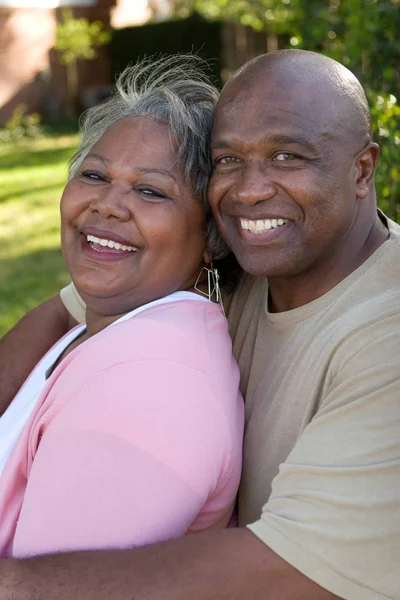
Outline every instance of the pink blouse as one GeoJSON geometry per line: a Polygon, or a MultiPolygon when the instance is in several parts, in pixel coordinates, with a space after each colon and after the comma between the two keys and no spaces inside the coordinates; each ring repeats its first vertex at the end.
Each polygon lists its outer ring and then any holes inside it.
{"type": "Polygon", "coordinates": [[[232,355],[226,320],[218,305],[195,300],[183,300],[153,307],[90,338],[66,356],[48,380],[29,421],[11,455],[0,478],[0,556],[23,556],[72,550],[131,547],[164,540],[213,527],[225,527],[231,515],[240,478],[244,407],[238,388],[239,372],[232,355]]]}

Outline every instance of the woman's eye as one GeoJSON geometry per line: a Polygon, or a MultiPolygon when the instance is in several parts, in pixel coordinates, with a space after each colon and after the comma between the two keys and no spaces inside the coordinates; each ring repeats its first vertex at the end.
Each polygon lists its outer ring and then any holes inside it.
{"type": "Polygon", "coordinates": [[[146,199],[153,200],[151,199],[158,200],[165,199],[166,195],[160,191],[148,188],[140,188],[139,191],[142,195],[146,197],[146,199]]]}
{"type": "Polygon", "coordinates": [[[89,171],[82,171],[81,174],[83,177],[91,180],[100,181],[104,180],[104,176],[101,174],[97,172],[89,171]]]}
{"type": "Polygon", "coordinates": [[[289,161],[293,160],[297,158],[297,156],[291,153],[287,152],[280,152],[274,156],[273,160],[278,161],[289,161]]]}

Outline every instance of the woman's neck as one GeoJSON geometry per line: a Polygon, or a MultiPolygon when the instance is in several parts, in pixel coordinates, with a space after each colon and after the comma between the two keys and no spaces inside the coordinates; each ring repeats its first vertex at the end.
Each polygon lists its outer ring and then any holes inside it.
{"type": "Polygon", "coordinates": [[[86,324],[87,328],[86,333],[86,339],[98,333],[128,313],[126,312],[116,315],[109,315],[111,316],[100,315],[96,313],[87,307],[86,310],[86,324]]]}

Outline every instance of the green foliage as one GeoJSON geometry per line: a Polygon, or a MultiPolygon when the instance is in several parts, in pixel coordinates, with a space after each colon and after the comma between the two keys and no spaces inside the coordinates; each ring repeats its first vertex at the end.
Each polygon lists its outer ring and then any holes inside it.
{"type": "Polygon", "coordinates": [[[43,134],[43,130],[41,126],[41,117],[38,113],[26,114],[26,106],[23,104],[19,104],[14,110],[11,117],[0,131],[0,143],[15,143],[27,138],[40,138],[43,134]]]}
{"type": "Polygon", "coordinates": [[[110,33],[104,29],[104,24],[100,21],[89,22],[86,18],[74,18],[71,9],[65,9],[62,14],[64,19],[56,25],[56,39],[54,47],[60,54],[60,62],[67,65],[79,59],[88,60],[94,59],[97,55],[96,48],[108,43],[110,39],[110,33]]]}
{"type": "Polygon", "coordinates": [[[377,93],[370,89],[369,98],[374,126],[374,137],[379,141],[380,149],[380,154],[379,167],[377,171],[375,179],[377,188],[379,193],[379,205],[385,213],[396,221],[400,223],[400,169],[399,165],[400,145],[400,107],[395,96],[382,93],[377,93]]]}
{"type": "Polygon", "coordinates": [[[397,165],[400,147],[400,113],[399,109],[400,91],[400,71],[398,66],[400,53],[400,0],[175,0],[175,16],[183,17],[195,11],[210,19],[232,19],[256,29],[280,35],[289,40],[288,47],[299,48],[321,52],[337,60],[352,70],[362,82],[369,98],[374,124],[374,137],[381,147],[381,154],[376,180],[379,205],[393,218],[400,218],[400,175],[397,165]]]}
{"type": "Polygon", "coordinates": [[[112,71],[116,74],[120,73],[129,63],[134,63],[145,56],[164,55],[195,52],[209,61],[210,67],[210,74],[216,83],[220,83],[221,62],[220,64],[221,47],[220,23],[205,21],[197,15],[194,15],[184,21],[178,20],[156,23],[152,23],[141,26],[120,29],[112,31],[112,37],[109,47],[109,53],[112,71]]]}
{"type": "Polygon", "coordinates": [[[63,18],[56,26],[56,38],[54,48],[60,53],[60,62],[66,66],[67,84],[67,93],[66,114],[72,119],[76,114],[76,109],[78,101],[79,90],[78,60],[93,60],[97,55],[97,48],[109,42],[110,38],[110,33],[104,29],[104,24],[100,21],[89,22],[86,18],[74,18],[73,13],[71,9],[65,9],[62,14],[63,18]]]}
{"type": "Polygon", "coordinates": [[[290,0],[176,0],[174,4],[174,11],[176,16],[183,18],[195,12],[199,13],[208,19],[235,20],[244,25],[249,26],[259,31],[263,30],[267,27],[270,32],[277,33],[285,33],[296,15],[290,0]]]}

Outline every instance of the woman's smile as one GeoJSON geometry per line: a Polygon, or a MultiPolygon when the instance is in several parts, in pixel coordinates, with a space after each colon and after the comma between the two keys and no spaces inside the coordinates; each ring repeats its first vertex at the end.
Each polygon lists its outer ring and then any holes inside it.
{"type": "Polygon", "coordinates": [[[108,129],[83,160],[79,170],[66,186],[61,203],[63,255],[78,290],[89,306],[103,314],[121,314],[141,305],[179,290],[190,289],[195,283],[203,264],[205,249],[205,214],[202,199],[195,197],[179,163],[168,127],[145,116],[120,120],[108,129]]]}
{"type": "Polygon", "coordinates": [[[81,233],[82,243],[82,250],[90,259],[108,262],[122,260],[133,257],[133,255],[140,251],[140,248],[134,245],[128,240],[113,232],[100,230],[92,227],[84,227],[81,233]]]}

